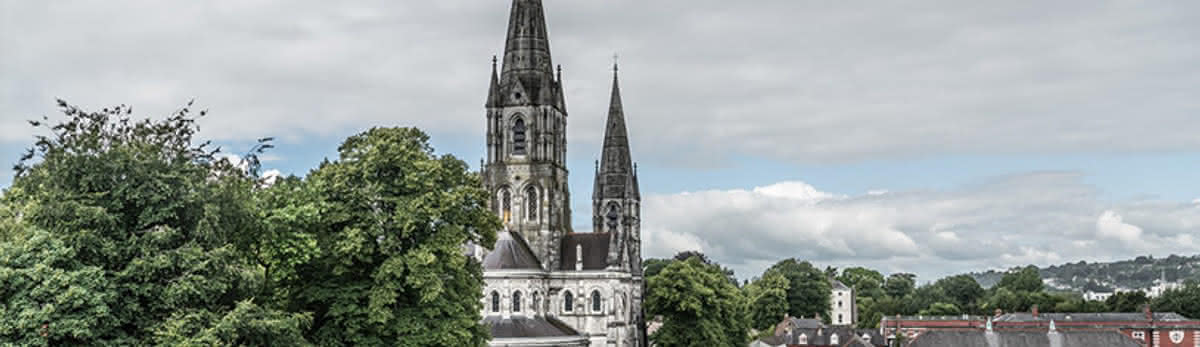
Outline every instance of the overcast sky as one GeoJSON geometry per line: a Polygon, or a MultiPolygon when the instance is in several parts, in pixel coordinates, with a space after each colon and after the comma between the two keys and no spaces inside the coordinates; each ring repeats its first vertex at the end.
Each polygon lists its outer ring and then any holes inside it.
{"type": "MultiPolygon", "coordinates": [[[[885,271],[917,272],[923,281],[954,273],[1014,266],[1200,253],[1200,59],[1200,1],[911,1],[545,0],[554,60],[564,67],[569,115],[569,153],[576,231],[587,231],[592,163],[599,155],[613,53],[620,54],[622,88],[634,155],[642,174],[644,254],[662,258],[682,250],[699,249],[748,278],[780,258],[797,257],[825,266],[865,265],[885,271]]],[[[142,116],[161,117],[193,98],[212,113],[201,122],[203,134],[237,153],[261,136],[280,138],[265,166],[301,176],[334,151],[343,138],[372,126],[417,126],[431,133],[438,151],[453,153],[475,166],[483,155],[484,103],[492,55],[502,53],[509,0],[370,1],[0,1],[0,160],[11,163],[32,140],[26,119],[55,114],[54,97],[90,108],[129,103],[142,116]]],[[[0,187],[10,184],[11,172],[2,173],[0,187]]]]}

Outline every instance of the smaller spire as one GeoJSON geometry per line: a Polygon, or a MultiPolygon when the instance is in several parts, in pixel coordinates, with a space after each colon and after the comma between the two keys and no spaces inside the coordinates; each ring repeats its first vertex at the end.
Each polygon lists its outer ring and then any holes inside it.
{"type": "Polygon", "coordinates": [[[559,83],[561,83],[562,79],[562,65],[560,64],[558,65],[557,66],[557,73],[556,78],[559,83]]]}
{"type": "Polygon", "coordinates": [[[499,106],[501,98],[500,96],[501,92],[497,67],[497,57],[493,54],[491,80],[489,87],[489,93],[486,106],[491,107],[499,106]]]}

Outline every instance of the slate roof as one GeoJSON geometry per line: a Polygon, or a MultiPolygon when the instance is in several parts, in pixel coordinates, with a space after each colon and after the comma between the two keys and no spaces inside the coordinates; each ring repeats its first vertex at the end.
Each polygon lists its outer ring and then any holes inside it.
{"type": "Polygon", "coordinates": [[[831,280],[832,289],[837,290],[850,290],[850,288],[843,283],[835,279],[831,280]]]}
{"type": "Polygon", "coordinates": [[[577,245],[581,246],[583,253],[582,259],[583,263],[583,270],[602,270],[608,267],[607,260],[609,249],[610,233],[572,233],[565,235],[561,243],[560,256],[560,270],[569,271],[575,271],[577,259],[576,254],[577,245]]]}
{"type": "Polygon", "coordinates": [[[579,335],[579,333],[564,323],[552,317],[516,317],[504,318],[496,316],[490,316],[484,319],[483,323],[489,327],[491,331],[491,336],[495,338],[528,338],[574,336],[579,335]]]}
{"type": "Polygon", "coordinates": [[[521,236],[510,231],[503,231],[498,234],[498,238],[492,251],[487,254],[483,261],[483,266],[484,270],[542,270],[540,262],[531,250],[525,240],[521,236]]]}
{"type": "Polygon", "coordinates": [[[805,335],[807,339],[807,345],[815,345],[820,346],[833,345],[830,341],[835,333],[838,337],[838,346],[853,345],[855,338],[870,345],[879,346],[883,346],[887,345],[886,338],[874,329],[856,329],[849,327],[834,327],[808,328],[802,328],[794,330],[789,340],[789,344],[799,344],[799,338],[801,334],[805,335]],[[863,340],[862,335],[867,335],[869,339],[863,340]]]}
{"type": "Polygon", "coordinates": [[[941,347],[945,346],[966,347],[1092,347],[1100,346],[1111,347],[1137,347],[1141,345],[1137,342],[1116,331],[1063,331],[1052,333],[1037,331],[998,331],[991,333],[980,331],[956,330],[932,330],[921,334],[906,346],[911,347],[941,347]]]}
{"type": "MultiPolygon", "coordinates": [[[[1036,318],[1030,313],[1021,312],[1023,313],[1011,313],[1002,315],[993,320],[999,322],[1047,322],[1051,320],[1062,322],[1141,322],[1147,320],[1144,313],[1040,313],[1036,318]]],[[[1161,322],[1184,321],[1189,320],[1185,317],[1174,312],[1165,312],[1161,313],[1153,313],[1154,319],[1161,322]]]]}

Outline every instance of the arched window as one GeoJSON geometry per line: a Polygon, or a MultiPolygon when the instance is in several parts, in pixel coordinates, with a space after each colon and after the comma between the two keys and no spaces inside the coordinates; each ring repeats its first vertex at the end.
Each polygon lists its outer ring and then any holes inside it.
{"type": "Polygon", "coordinates": [[[493,292],[491,295],[491,312],[496,313],[500,312],[500,297],[498,293],[499,292],[493,292]]]}
{"type": "Polygon", "coordinates": [[[527,188],[526,192],[527,208],[527,218],[530,220],[537,220],[538,210],[539,196],[538,192],[536,188],[531,186],[527,188]]]}
{"type": "Polygon", "coordinates": [[[516,118],[512,129],[513,133],[513,155],[525,155],[527,146],[526,131],[527,129],[523,118],[516,118]]]}
{"type": "Polygon", "coordinates": [[[520,312],[521,310],[521,292],[517,291],[513,293],[512,302],[512,310],[515,314],[515,312],[520,312]]]}
{"type": "Polygon", "coordinates": [[[541,308],[541,299],[539,294],[540,293],[535,291],[532,295],[532,300],[533,298],[531,309],[534,313],[537,313],[541,308]]]}
{"type": "Polygon", "coordinates": [[[805,345],[809,344],[808,343],[808,339],[807,335],[802,333],[799,337],[798,340],[798,344],[805,345]]]}
{"type": "Polygon", "coordinates": [[[591,295],[591,301],[592,311],[596,312],[600,312],[602,308],[601,297],[600,293],[597,291],[593,291],[591,295]]]}
{"type": "Polygon", "coordinates": [[[843,306],[843,302],[841,301],[839,301],[837,302],[838,308],[841,308],[843,306]]]}
{"type": "Polygon", "coordinates": [[[506,188],[502,194],[502,217],[505,223],[510,220],[512,204],[511,203],[512,198],[510,193],[506,188]]]}
{"type": "Polygon", "coordinates": [[[830,336],[830,343],[835,345],[838,344],[839,344],[839,336],[835,333],[830,336]]]}
{"type": "Polygon", "coordinates": [[[838,323],[840,324],[844,323],[843,314],[838,314],[838,323]]]}
{"type": "Polygon", "coordinates": [[[571,292],[567,291],[564,294],[563,304],[564,302],[563,311],[566,312],[571,312],[573,309],[573,295],[571,292]]]}
{"type": "Polygon", "coordinates": [[[614,203],[608,205],[608,210],[606,214],[606,224],[610,230],[614,230],[617,228],[618,220],[620,214],[619,207],[614,203]]]}

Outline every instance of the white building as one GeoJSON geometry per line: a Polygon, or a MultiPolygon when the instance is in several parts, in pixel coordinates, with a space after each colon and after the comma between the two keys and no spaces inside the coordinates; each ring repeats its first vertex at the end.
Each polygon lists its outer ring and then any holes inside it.
{"type": "Polygon", "coordinates": [[[849,287],[837,280],[831,280],[832,288],[830,306],[830,318],[833,325],[838,326],[852,326],[856,324],[857,318],[857,312],[856,301],[853,288],[849,287]]]}

